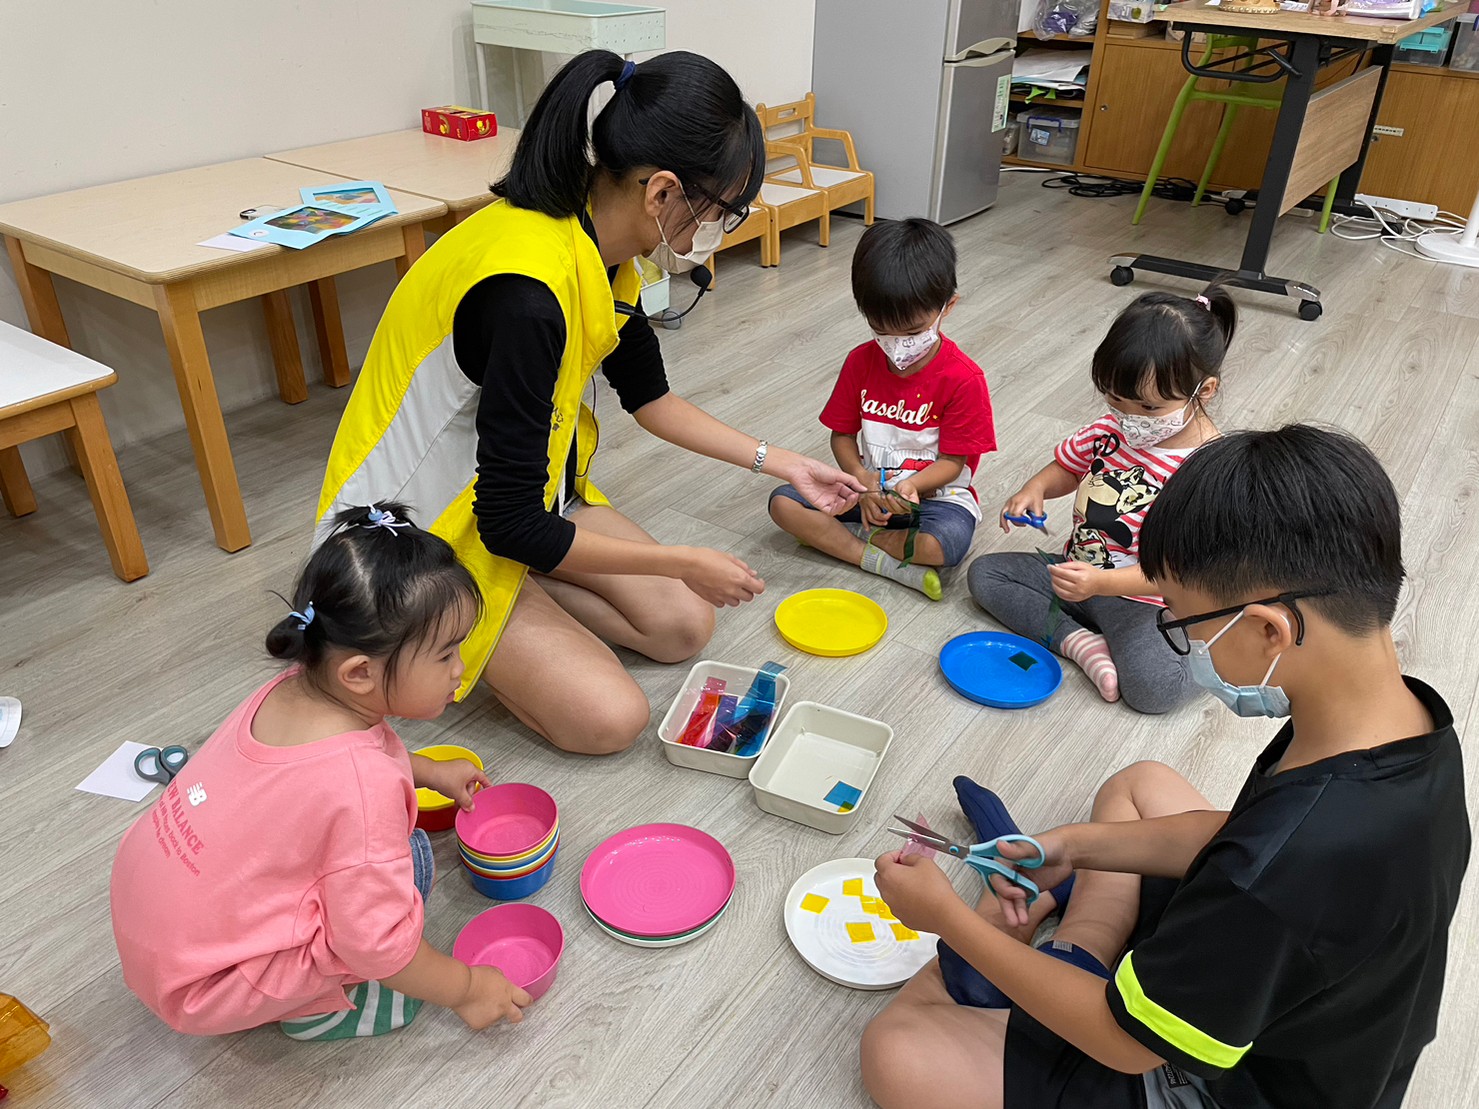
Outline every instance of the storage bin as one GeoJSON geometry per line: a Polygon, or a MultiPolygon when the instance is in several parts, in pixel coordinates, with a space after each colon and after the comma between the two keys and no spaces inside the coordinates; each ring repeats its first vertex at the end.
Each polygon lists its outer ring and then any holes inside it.
{"type": "Polygon", "coordinates": [[[1005,157],[1011,157],[1017,154],[1021,125],[1021,112],[1013,112],[1009,114],[1003,138],[1004,148],[1003,152],[1005,157]]]}
{"type": "Polygon", "coordinates": [[[1453,46],[1449,61],[1449,68],[1474,72],[1479,72],[1479,21],[1479,17],[1474,14],[1465,14],[1455,21],[1455,30],[1453,46]]]}
{"type": "MultiPolygon", "coordinates": [[[[665,757],[675,765],[737,778],[747,778],[761,752],[744,758],[730,753],[683,745],[678,741],[698,701],[698,692],[709,678],[722,678],[727,684],[726,693],[743,697],[759,672],[757,668],[742,667],[711,660],[703,660],[693,666],[657,730],[665,757]]],[[[789,685],[789,678],[783,673],[775,676],[775,709],[767,744],[774,738],[789,685]]]]}
{"type": "Polygon", "coordinates": [[[1019,142],[1020,156],[1026,160],[1068,165],[1075,161],[1078,134],[1081,123],[1080,112],[1059,108],[1038,108],[1023,114],[1019,142]]]}
{"type": "Polygon", "coordinates": [[[859,811],[894,735],[890,725],[814,702],[802,701],[792,706],[760,754],[749,774],[757,805],[764,811],[833,834],[842,834],[857,822],[859,811]]]}
{"type": "Polygon", "coordinates": [[[1393,61],[1406,64],[1436,67],[1441,67],[1445,64],[1453,32],[1452,22],[1426,29],[1398,41],[1393,52],[1393,61]]]}

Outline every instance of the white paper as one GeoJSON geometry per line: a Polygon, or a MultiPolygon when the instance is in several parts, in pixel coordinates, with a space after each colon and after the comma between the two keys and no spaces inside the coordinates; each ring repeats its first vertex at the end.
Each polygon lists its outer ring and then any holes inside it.
{"type": "Polygon", "coordinates": [[[200,242],[196,245],[242,252],[256,251],[272,244],[261,242],[257,242],[239,237],[227,232],[200,242]]]}
{"type": "Polygon", "coordinates": [[[1083,56],[1088,52],[1060,50],[1045,48],[1028,49],[1014,60],[1012,78],[1014,82],[1028,82],[1049,87],[1066,88],[1083,87],[1079,76],[1088,68],[1083,56]]]}
{"type": "Polygon", "coordinates": [[[155,787],[157,783],[140,777],[135,770],[134,761],[139,752],[147,749],[149,745],[126,740],[116,751],[75,788],[82,791],[137,802],[147,796],[155,787]]]}

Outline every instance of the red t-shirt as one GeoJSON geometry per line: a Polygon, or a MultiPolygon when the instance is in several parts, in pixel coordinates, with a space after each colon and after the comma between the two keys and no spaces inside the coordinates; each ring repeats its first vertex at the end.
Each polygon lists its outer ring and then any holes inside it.
{"type": "Polygon", "coordinates": [[[958,477],[935,493],[933,497],[963,506],[979,521],[982,516],[972,482],[982,455],[997,450],[991,406],[985,373],[948,338],[942,338],[939,350],[922,370],[908,377],[897,374],[876,342],[870,341],[855,348],[846,359],[819,422],[837,434],[856,436],[863,461],[869,468],[886,472],[890,482],[927,468],[943,454],[965,456],[965,465],[958,477]]]}

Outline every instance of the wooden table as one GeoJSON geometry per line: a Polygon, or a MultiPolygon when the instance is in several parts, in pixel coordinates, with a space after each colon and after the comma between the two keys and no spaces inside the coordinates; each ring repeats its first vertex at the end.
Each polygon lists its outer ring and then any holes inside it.
{"type": "MultiPolygon", "coordinates": [[[[1457,5],[1410,21],[1280,11],[1266,14],[1234,13],[1203,0],[1185,0],[1156,13],[1155,19],[1170,22],[1187,31],[1257,38],[1259,44],[1249,51],[1230,51],[1203,67],[1193,61],[1191,34],[1182,39],[1183,68],[1195,76],[1248,83],[1286,82],[1270,149],[1241,261],[1230,284],[1298,299],[1300,317],[1315,320],[1323,313],[1319,290],[1304,282],[1267,275],[1265,271],[1273,230],[1279,215],[1304,202],[1313,190],[1339,175],[1336,206],[1349,213],[1360,180],[1396,41],[1459,16],[1465,9],[1457,5]],[[1318,70],[1370,49],[1371,66],[1316,92],[1318,70]]],[[[1130,284],[1137,268],[1207,282],[1227,272],[1226,268],[1150,255],[1123,254],[1112,257],[1111,280],[1117,285],[1130,284]]]]}
{"type": "Polygon", "coordinates": [[[438,201],[446,206],[447,216],[425,223],[427,230],[438,233],[495,200],[489,186],[507,171],[521,132],[516,129],[501,128],[496,136],[467,142],[429,135],[418,129],[394,132],[269,154],[269,159],[324,173],[355,179],[377,180],[388,187],[438,201]]]}
{"type": "Polygon", "coordinates": [[[335,275],[391,259],[402,274],[425,248],[424,224],[446,215],[445,204],[405,192],[390,192],[399,212],[358,233],[332,238],[301,251],[272,246],[244,253],[195,245],[240,224],[239,212],[253,207],[288,207],[301,202],[298,189],[344,179],[265,158],[254,158],[88,188],[0,206],[0,224],[33,332],[61,345],[71,345],[51,277],[58,274],[158,312],[217,543],[228,552],[250,545],[250,534],[200,322],[204,310],[255,297],[262,297],[282,398],[292,404],[308,396],[286,289],[308,283],[326,382],[347,385],[349,372],[333,285],[335,275]]]}

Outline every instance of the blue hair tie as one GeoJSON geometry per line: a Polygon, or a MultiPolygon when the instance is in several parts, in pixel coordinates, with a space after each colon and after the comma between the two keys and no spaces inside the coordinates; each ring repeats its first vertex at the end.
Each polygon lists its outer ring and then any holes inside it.
{"type": "Polygon", "coordinates": [[[622,90],[626,85],[634,74],[636,67],[636,63],[630,60],[626,60],[620,73],[613,83],[616,91],[622,90]]]}
{"type": "Polygon", "coordinates": [[[310,601],[305,607],[305,611],[301,613],[295,610],[289,612],[289,618],[296,618],[299,622],[297,628],[300,631],[306,631],[308,626],[312,623],[316,615],[313,603],[310,601]]]}

